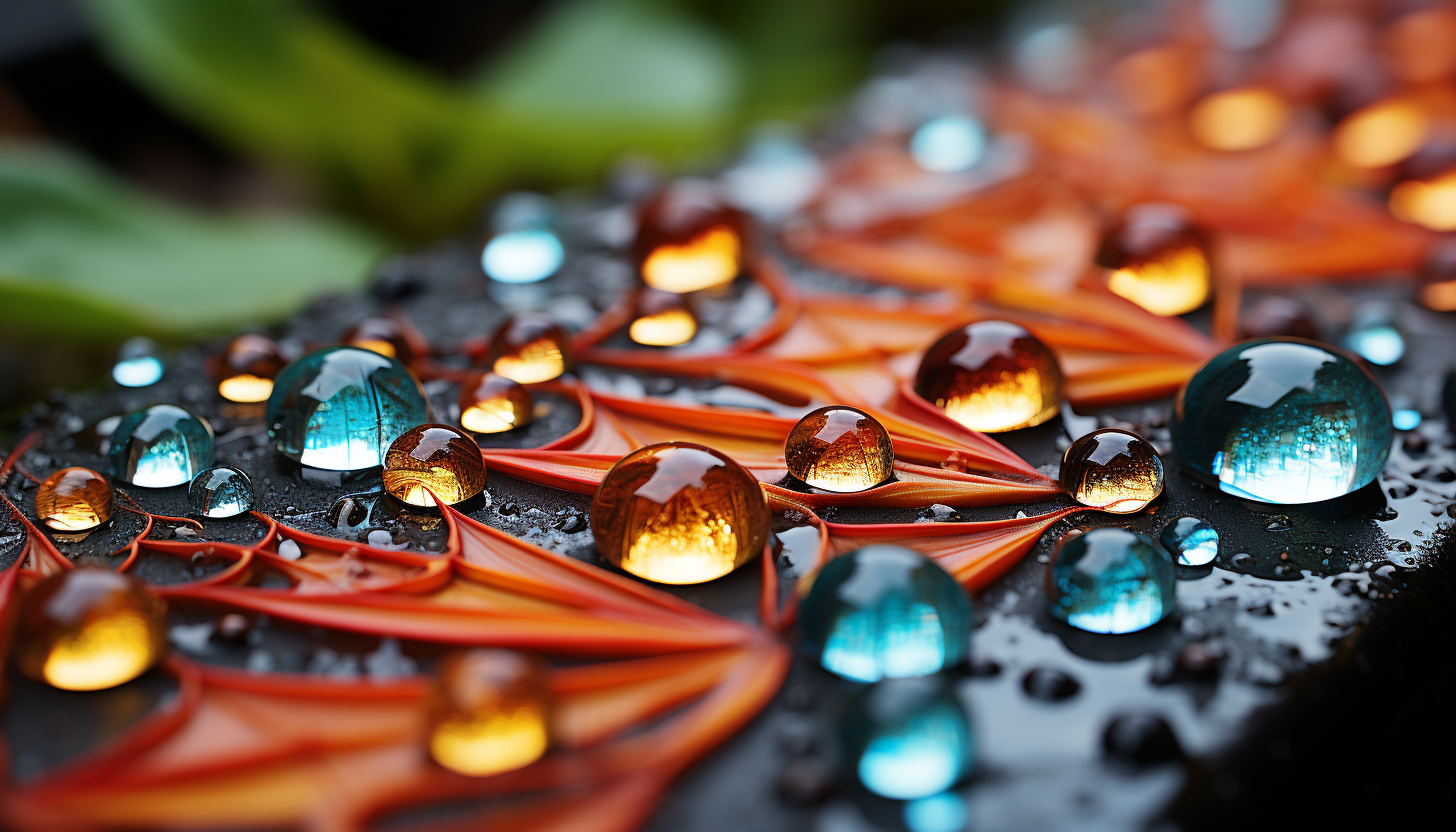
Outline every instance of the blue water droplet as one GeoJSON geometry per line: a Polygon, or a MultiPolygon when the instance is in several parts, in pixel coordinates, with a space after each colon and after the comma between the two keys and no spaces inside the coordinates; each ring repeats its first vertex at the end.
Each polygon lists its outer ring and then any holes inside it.
{"type": "Polygon", "coordinates": [[[966,828],[969,817],[965,800],[950,791],[906,802],[903,812],[903,819],[909,832],[960,832],[966,828]]]}
{"type": "Polygon", "coordinates": [[[910,155],[919,166],[928,171],[936,173],[951,173],[964,171],[974,166],[983,157],[987,143],[985,129],[978,120],[962,115],[952,115],[933,119],[921,125],[912,135],[909,146],[910,155]]]}
{"type": "Polygon", "coordinates": [[[1392,414],[1392,424],[1395,429],[1404,431],[1413,430],[1421,425],[1422,419],[1422,415],[1419,411],[1412,409],[1397,409],[1392,414]]]}
{"type": "Polygon", "coordinates": [[[113,475],[119,480],[143,487],[160,488],[186,484],[201,470],[211,465],[215,458],[214,438],[209,424],[183,409],[172,405],[156,405],[133,412],[122,419],[111,436],[108,456],[113,475]]]}
{"type": "Polygon", "coordinates": [[[886,679],[863,692],[848,706],[843,725],[844,748],[862,785],[871,792],[891,799],[912,800],[929,797],[945,791],[970,772],[973,764],[974,741],[969,715],[944,675],[886,679]]]}
{"type": "Polygon", "coordinates": [[[1179,565],[1188,566],[1203,566],[1213,562],[1218,553],[1218,532],[1207,522],[1198,518],[1185,516],[1175,519],[1167,524],[1161,534],[1160,541],[1168,553],[1173,556],[1179,565]]]}
{"type": "Polygon", "coordinates": [[[1347,333],[1341,341],[1342,345],[1371,363],[1381,366],[1393,365],[1405,355],[1405,344],[1403,336],[1393,324],[1381,322],[1358,326],[1347,333]]]}
{"type": "Polygon", "coordinates": [[[1079,629],[1097,633],[1120,634],[1145,629],[1162,619],[1174,609],[1176,587],[1174,566],[1171,557],[1144,535],[1117,528],[1098,528],[1063,540],[1049,568],[1047,582],[1050,612],[1055,617],[1079,629]]]}
{"type": "Polygon", "coordinates": [[[243,471],[229,465],[217,465],[201,472],[192,481],[188,492],[189,503],[194,514],[212,518],[223,518],[234,517],[249,511],[253,508],[255,499],[250,479],[243,471]]]}
{"type": "Polygon", "coordinates": [[[389,446],[401,433],[426,421],[427,409],[420,385],[399,361],[365,349],[343,346],[318,350],[290,364],[278,376],[267,405],[266,416],[269,433],[280,453],[309,467],[349,472],[381,465],[389,446]]]}
{"type": "Polygon", "coordinates": [[[559,269],[565,257],[564,247],[553,232],[542,229],[527,229],[502,233],[490,240],[483,250],[482,266],[487,275],[496,281],[513,284],[530,283],[546,279],[559,269]]]}
{"type": "Polygon", "coordinates": [[[1178,398],[1172,437],[1184,470],[1234,495],[1263,502],[1287,504],[1316,502],[1342,496],[1365,486],[1378,475],[1388,456],[1393,435],[1390,409],[1382,390],[1368,372],[1348,358],[1313,342],[1278,338],[1246,342],[1216,356],[1196,372],[1178,398]]]}
{"type": "Polygon", "coordinates": [[[137,337],[126,340],[119,349],[116,362],[112,369],[112,376],[116,383],[124,387],[137,388],[150,386],[160,380],[164,372],[164,366],[158,354],[157,344],[146,338],[137,337]]]}
{"type": "Polygon", "coordinates": [[[972,617],[969,597],[950,575],[920,553],[900,547],[881,545],[861,548],[829,562],[821,570],[802,605],[800,617],[806,652],[827,670],[855,681],[870,682],[886,677],[926,675],[962,661],[966,656],[972,617]]]}

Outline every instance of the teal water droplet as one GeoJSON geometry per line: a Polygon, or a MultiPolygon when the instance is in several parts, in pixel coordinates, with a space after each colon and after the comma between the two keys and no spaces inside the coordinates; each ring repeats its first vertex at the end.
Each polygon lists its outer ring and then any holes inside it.
{"type": "Polygon", "coordinates": [[[909,146],[910,155],[920,167],[933,173],[952,173],[966,171],[980,161],[984,154],[987,142],[985,129],[977,119],[962,115],[950,115],[933,119],[922,124],[912,135],[909,146]]]}
{"type": "Polygon", "coordinates": [[[1171,613],[1175,605],[1176,582],[1173,560],[1146,536],[1118,528],[1098,528],[1064,539],[1049,567],[1046,584],[1051,615],[1073,626],[1089,632],[1113,634],[1129,633],[1149,627],[1171,613]]]}
{"type": "Polygon", "coordinates": [[[1406,349],[1403,335],[1393,324],[1382,322],[1358,326],[1350,330],[1341,340],[1341,345],[1372,363],[1381,366],[1393,365],[1403,357],[1406,349]]]}
{"type": "Polygon", "coordinates": [[[205,422],[182,408],[171,405],[156,405],[133,412],[122,419],[110,437],[109,460],[113,475],[121,481],[143,487],[160,488],[186,484],[201,470],[211,465],[215,458],[215,446],[211,427],[205,422]]]}
{"type": "Polygon", "coordinates": [[[399,361],[368,350],[345,345],[316,351],[293,362],[278,375],[265,412],[270,435],[280,453],[307,466],[328,470],[353,471],[381,465],[389,446],[401,433],[426,421],[427,407],[420,385],[399,361]]]}
{"type": "Polygon", "coordinates": [[[961,832],[966,829],[969,818],[966,802],[958,795],[951,792],[945,792],[939,794],[913,800],[906,803],[903,812],[903,818],[908,832],[961,832]]]}
{"type": "Polygon", "coordinates": [[[1421,425],[1422,419],[1422,415],[1419,411],[1412,409],[1398,409],[1393,412],[1392,417],[1392,424],[1395,429],[1404,431],[1413,430],[1421,425]]]}
{"type": "Polygon", "coordinates": [[[1175,519],[1167,524],[1161,533],[1160,540],[1165,549],[1176,561],[1180,566],[1203,566],[1213,562],[1218,553],[1219,533],[1207,522],[1198,518],[1185,516],[1175,519]]]}
{"type": "Polygon", "coordinates": [[[551,276],[559,269],[564,259],[565,251],[559,239],[550,230],[536,229],[506,232],[491,239],[484,249],[482,255],[482,267],[488,276],[499,282],[515,284],[537,282],[551,276]]]}
{"type": "Polygon", "coordinates": [[[116,383],[125,387],[136,388],[147,387],[159,381],[164,373],[164,366],[159,356],[157,345],[147,338],[137,337],[126,340],[118,350],[117,360],[112,369],[112,376],[116,383]]]}
{"type": "Polygon", "coordinates": [[[191,482],[188,495],[190,507],[194,514],[212,518],[226,518],[238,516],[253,509],[255,499],[250,478],[242,471],[229,465],[217,465],[201,472],[191,482]]]}
{"type": "Polygon", "coordinates": [[[930,797],[945,791],[972,771],[974,742],[969,714],[956,696],[949,679],[939,674],[928,676],[887,679],[867,689],[851,703],[845,715],[842,734],[846,756],[863,786],[873,793],[893,799],[912,800],[930,797]]]}
{"type": "Polygon", "coordinates": [[[1246,342],[1217,355],[1197,371],[1181,393],[1176,406],[1173,439],[1184,470],[1232,495],[1269,503],[1292,504],[1315,502],[1342,496],[1367,485],[1378,475],[1388,456],[1393,435],[1391,412],[1382,390],[1368,372],[1350,359],[1319,344],[1287,337],[1246,342]]]}
{"type": "Polygon", "coordinates": [[[880,545],[861,548],[828,562],[821,570],[799,611],[806,652],[830,672],[855,681],[870,682],[883,678],[925,675],[962,661],[966,656],[972,618],[970,598],[948,573],[920,553],[897,546],[880,545]]]}

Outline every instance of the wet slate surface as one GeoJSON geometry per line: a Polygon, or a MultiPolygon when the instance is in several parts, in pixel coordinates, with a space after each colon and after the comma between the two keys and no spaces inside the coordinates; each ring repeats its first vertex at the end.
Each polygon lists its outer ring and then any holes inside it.
{"type": "MultiPolygon", "coordinates": [[[[1291,799],[1323,784],[1421,785],[1400,799],[1402,809],[1435,814],[1453,806],[1450,766],[1366,778],[1362,764],[1398,764],[1401,750],[1436,731],[1450,737],[1449,670],[1423,646],[1450,635],[1451,559],[1446,553],[1456,456],[1439,407],[1439,382],[1451,363],[1456,323],[1401,302],[1398,289],[1372,285],[1312,298],[1327,307],[1375,297],[1395,300],[1412,349],[1400,367],[1377,372],[1395,402],[1427,415],[1419,431],[1401,436],[1382,481],[1338,502],[1300,508],[1257,505],[1212,492],[1180,473],[1169,454],[1167,493],[1146,513],[1121,517],[1079,513],[1056,525],[1022,563],[977,599],[971,661],[956,683],[977,724],[978,773],[964,788],[974,829],[1215,827],[1231,816],[1352,818],[1376,805],[1358,802],[1335,813],[1328,801],[1291,799]],[[1124,637],[1088,636],[1054,621],[1044,612],[1043,574],[1056,540],[1069,528],[1116,524],[1155,536],[1169,520],[1185,513],[1209,519],[1221,534],[1221,553],[1213,567],[1180,573],[1178,614],[1144,633],[1124,637]],[[1114,718],[1163,719],[1176,745],[1127,746],[1103,737],[1114,718]]],[[[13,429],[47,428],[49,437],[22,461],[40,475],[67,464],[106,470],[96,423],[152,402],[180,403],[213,422],[220,458],[253,476],[260,510],[303,530],[361,541],[387,533],[390,544],[436,552],[445,544],[439,519],[382,495],[377,469],[343,477],[304,470],[272,452],[257,407],[223,403],[202,369],[218,341],[171,354],[163,381],[140,391],[106,385],[52,396],[13,429]]],[[[648,827],[653,830],[863,830],[903,828],[902,806],[864,794],[839,773],[835,724],[853,687],[799,660],[781,694],[755,722],[681,779],[648,827]]],[[[465,243],[386,263],[373,292],[321,300],[274,334],[294,354],[333,341],[361,317],[390,311],[408,317],[444,354],[488,333],[510,309],[543,308],[578,328],[629,284],[630,272],[612,247],[621,208],[594,203],[568,213],[572,257],[561,274],[541,286],[498,287],[483,280],[465,243]]],[[[439,649],[269,622],[231,639],[214,632],[217,611],[182,607],[172,610],[173,646],[203,661],[278,671],[387,676],[429,668],[439,649]]],[[[25,780],[113,735],[170,693],[169,681],[155,673],[106,694],[70,694],[48,690],[9,673],[12,694],[2,718],[15,776],[25,780]]],[[[599,565],[586,521],[590,500],[491,473],[485,494],[461,506],[469,515],[512,534],[599,565]]],[[[1166,452],[1169,401],[1063,418],[1004,439],[1031,463],[1052,473],[1068,440],[1097,425],[1129,424],[1166,452]]],[[[616,390],[784,410],[752,393],[666,377],[632,376],[587,366],[582,377],[616,390]]],[[[707,350],[748,329],[771,309],[759,290],[742,284],[719,298],[696,347],[707,350]]],[[[757,570],[743,570],[716,582],[670,591],[715,611],[749,622],[756,616],[757,570]]],[[[964,510],[844,510],[840,522],[975,520],[1046,511],[1049,504],[964,510]]],[[[544,413],[530,429],[489,439],[489,443],[532,447],[567,432],[580,416],[574,401],[543,396],[544,413]]],[[[114,521],[82,542],[59,546],[77,562],[116,565],[110,554],[140,528],[140,518],[119,510],[114,521]]],[[[190,580],[226,565],[203,557],[142,563],[138,573],[159,583],[190,580]]],[[[185,490],[120,487],[157,514],[186,515],[185,490]]],[[[197,539],[245,542],[263,533],[256,520],[208,520],[197,539]]],[[[453,384],[427,384],[434,419],[455,418],[453,384]]],[[[33,511],[33,484],[15,475],[4,492],[27,512],[33,511]]],[[[0,567],[14,560],[20,537],[11,527],[0,529],[0,567]]],[[[791,573],[795,536],[789,532],[780,567],[791,573]]],[[[402,827],[430,813],[407,813],[381,822],[402,827]]],[[[161,523],[153,536],[179,537],[175,524],[161,523]]],[[[863,288],[850,279],[834,279],[835,290],[863,288]]]]}

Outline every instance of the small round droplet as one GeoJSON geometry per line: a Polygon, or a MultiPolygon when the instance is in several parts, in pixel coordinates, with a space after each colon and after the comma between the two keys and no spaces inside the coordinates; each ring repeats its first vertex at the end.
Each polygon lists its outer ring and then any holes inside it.
{"type": "Polygon", "coordinates": [[[555,379],[574,366],[569,339],[564,329],[550,317],[539,313],[523,313],[509,318],[495,331],[490,343],[489,364],[495,373],[523,384],[537,383],[555,379]]]}
{"type": "Polygon", "coordinates": [[[953,792],[948,791],[939,794],[913,800],[906,803],[903,812],[903,819],[908,832],[962,832],[967,828],[969,813],[965,800],[953,792]]]}
{"type": "Polygon", "coordinates": [[[1392,416],[1392,422],[1394,429],[1402,431],[1410,431],[1416,429],[1422,423],[1422,414],[1417,410],[1407,408],[1393,411],[1392,416]]]}
{"type": "Polygon", "coordinates": [[[369,350],[409,365],[429,354],[429,346],[422,335],[413,327],[404,321],[382,317],[372,317],[361,320],[345,334],[342,342],[348,345],[369,350]]]}
{"type": "Polygon", "coordinates": [[[1144,535],[1117,528],[1097,528],[1062,541],[1048,569],[1046,583],[1050,613],[1056,618],[1087,632],[1115,634],[1128,633],[1147,628],[1163,619],[1174,609],[1176,588],[1174,564],[1170,556],[1144,535]]]}
{"type": "Polygon", "coordinates": [[[211,518],[228,518],[237,516],[252,510],[255,500],[250,478],[242,470],[226,465],[216,465],[200,473],[191,483],[188,495],[190,507],[194,514],[211,518]]]}
{"type": "Polygon", "coordinates": [[[211,427],[205,421],[174,405],[155,405],[132,413],[122,419],[110,438],[109,460],[114,478],[134,485],[152,488],[164,488],[188,483],[203,469],[213,464],[215,457],[214,439],[211,427]]]}
{"type": "Polygon", "coordinates": [[[1212,285],[1211,260],[1207,240],[1192,225],[1186,211],[1174,205],[1148,203],[1130,208],[1121,224],[1107,234],[1097,255],[1097,263],[1106,269],[1106,279],[1109,290],[1155,314],[1165,316],[1181,315],[1201,307],[1210,297],[1212,285]]]}
{"type": "Polygon", "coordinates": [[[529,390],[514,380],[489,372],[483,372],[473,376],[462,385],[459,400],[462,427],[472,432],[485,434],[505,432],[529,424],[534,418],[534,400],[529,390]]]}
{"type": "Polygon", "coordinates": [[[696,444],[672,442],[645,446],[623,457],[608,471],[596,493],[590,514],[592,532],[599,552],[606,560],[630,573],[655,582],[673,584],[695,584],[719,578],[761,554],[769,536],[770,516],[761,487],[749,472],[724,454],[696,444]]]}
{"type": "Polygon", "coordinates": [[[917,128],[910,138],[909,151],[912,159],[924,170],[935,173],[953,173],[965,171],[976,165],[984,155],[987,143],[985,128],[978,120],[964,115],[949,115],[929,120],[917,128]]]}
{"type": "Polygon", "coordinates": [[[1001,432],[1039,425],[1057,414],[1062,401],[1063,377],[1054,354],[1039,340],[1017,324],[1001,321],[981,321],[946,333],[929,348],[922,359],[915,378],[915,392],[944,410],[948,416],[970,429],[985,432],[1001,432]]]}
{"type": "Polygon", "coordinates": [[[1250,150],[1269,144],[1284,133],[1290,120],[1289,106],[1283,98],[1273,91],[1251,87],[1227,90],[1213,93],[1200,100],[1192,109],[1189,116],[1190,130],[1197,140],[1210,149],[1222,151],[1237,151],[1250,150]]]}
{"type": "Polygon", "coordinates": [[[477,649],[449,655],[438,664],[434,689],[427,701],[427,739],[430,756],[441,766],[469,776],[486,776],[521,768],[541,758],[549,748],[552,705],[546,668],[540,660],[508,650],[477,649]]]}
{"type": "Polygon", "coordinates": [[[102,476],[96,472],[82,467],[69,467],[54,472],[41,483],[35,494],[36,517],[47,527],[55,531],[69,534],[89,532],[107,521],[111,516],[112,496],[110,486],[102,476]]]}
{"type": "Polygon", "coordinates": [[[1185,516],[1174,519],[1166,525],[1161,534],[1160,541],[1167,552],[1174,557],[1179,565],[1197,567],[1212,563],[1218,555],[1219,540],[1217,531],[1206,521],[1198,518],[1185,516]]]}
{"type": "Polygon", "coordinates": [[[1161,494],[1164,484],[1164,471],[1160,457],[1149,443],[1135,434],[1113,428],[1103,428],[1087,434],[1068,447],[1063,456],[1059,477],[1060,486],[1079,503],[1113,513],[1133,513],[1143,509],[1161,494]]]}
{"type": "Polygon", "coordinates": [[[427,408],[419,383],[399,361],[359,347],[341,346],[314,351],[289,365],[280,375],[268,401],[266,417],[270,435],[280,453],[304,465],[327,470],[354,471],[381,465],[391,443],[401,434],[425,421],[427,408]]]}
{"type": "Polygon", "coordinates": [[[534,283],[548,278],[559,269],[565,258],[565,250],[560,240],[552,231],[544,229],[522,229],[498,234],[489,241],[482,251],[482,267],[487,276],[501,283],[512,284],[534,283]]]}
{"type": "Polygon", "coordinates": [[[112,376],[116,383],[124,387],[137,388],[150,386],[160,380],[164,372],[164,367],[157,345],[149,339],[141,337],[133,337],[124,342],[118,350],[117,359],[112,369],[112,376]]]}
{"type": "Polygon", "coordinates": [[[733,280],[740,271],[744,223],[742,215],[721,201],[714,183],[696,179],[681,179],[672,182],[645,205],[639,217],[638,234],[633,247],[643,281],[650,287],[671,292],[684,293],[720,286],[733,280]]]}
{"type": "Polygon", "coordinates": [[[401,501],[417,506],[434,507],[435,497],[447,504],[455,504],[479,494],[485,487],[486,471],[479,445],[467,435],[452,427],[444,425],[423,425],[411,429],[397,438],[388,450],[384,463],[383,482],[386,491],[401,501]]]}
{"type": "Polygon", "coordinates": [[[974,739],[969,715],[944,674],[885,680],[866,689],[850,703],[843,721],[843,748],[860,782],[870,792],[892,799],[913,800],[941,794],[971,772],[974,758],[974,739]]]}
{"type": "Polygon", "coordinates": [[[1043,702],[1061,702],[1076,696],[1081,690],[1081,683],[1070,675],[1058,669],[1046,667],[1035,667],[1027,672],[1022,679],[1023,690],[1032,698],[1043,702]]]}
{"type": "Polygon", "coordinates": [[[832,673],[861,682],[934,673],[966,659],[972,618],[971,603],[965,591],[942,568],[918,552],[897,546],[877,545],[858,549],[828,562],[821,568],[801,606],[800,619],[806,653],[832,673]]]}
{"type": "Polygon", "coordinates": [[[1139,767],[1170,762],[1182,758],[1182,752],[1176,737],[1166,720],[1155,714],[1121,714],[1108,721],[1102,737],[1103,753],[1110,759],[1128,765],[1139,767]]]}
{"type": "Polygon", "coordinates": [[[1341,340],[1341,345],[1373,364],[1380,366],[1391,366],[1404,356],[1406,349],[1404,337],[1394,322],[1379,311],[1358,316],[1341,340]]]}
{"type": "Polygon", "coordinates": [[[1337,498],[1365,486],[1378,475],[1388,456],[1393,436],[1390,408],[1381,389],[1367,371],[1345,356],[1319,344],[1292,339],[1265,339],[1235,346],[1214,357],[1195,373],[1176,400],[1173,439],[1183,470],[1236,496],[1275,504],[1300,504],[1337,498]]]}
{"type": "Polygon", "coordinates": [[[41,580],[27,592],[20,606],[15,644],[17,664],[26,676],[65,690],[87,691],[115,687],[136,678],[158,661],[166,649],[166,605],[137,579],[104,569],[82,567],[57,573],[41,580]]]}
{"type": "Polygon", "coordinates": [[[788,473],[811,487],[838,493],[860,492],[879,485],[893,476],[894,454],[892,441],[882,425],[870,415],[852,407],[838,405],[819,408],[803,417],[792,429],[785,443],[785,456],[788,473]]]}
{"type": "Polygon", "coordinates": [[[218,384],[218,391],[222,398],[239,403],[265,402],[272,393],[275,378],[288,362],[275,341],[259,334],[244,334],[232,340],[223,354],[215,358],[212,370],[218,384]]]}
{"type": "Polygon", "coordinates": [[[676,346],[688,342],[696,334],[698,326],[697,320],[683,295],[656,289],[647,288],[640,293],[637,303],[637,316],[629,326],[629,336],[633,342],[646,346],[676,346]]]}

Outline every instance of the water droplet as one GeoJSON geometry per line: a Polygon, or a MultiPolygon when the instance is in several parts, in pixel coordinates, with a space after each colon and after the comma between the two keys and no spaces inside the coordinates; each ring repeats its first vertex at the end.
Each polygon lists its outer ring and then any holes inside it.
{"type": "Polygon", "coordinates": [[[273,391],[274,380],[287,362],[276,342],[262,335],[244,334],[232,340],[222,355],[215,359],[212,368],[214,377],[218,382],[218,392],[225,400],[241,403],[265,402],[273,391]]]}
{"type": "Polygon", "coordinates": [[[1058,669],[1046,667],[1037,667],[1028,671],[1022,678],[1022,689],[1034,699],[1045,702],[1062,702],[1075,696],[1081,691],[1081,683],[1067,673],[1058,669]]]}
{"type": "Polygon", "coordinates": [[[947,792],[910,801],[904,806],[903,817],[908,832],[961,832],[967,828],[969,813],[965,801],[954,793],[947,792]]]}
{"type": "Polygon", "coordinates": [[[986,130],[979,120],[963,115],[948,115],[929,120],[915,130],[909,141],[909,151],[912,159],[924,170],[935,173],[955,173],[965,171],[976,165],[984,156],[987,144],[986,130]]]}
{"type": "Polygon", "coordinates": [[[514,380],[489,372],[483,372],[473,376],[462,385],[459,400],[462,428],[477,433],[500,433],[527,425],[534,420],[534,400],[529,390],[514,380]]]}
{"type": "Polygon", "coordinates": [[[1113,513],[1133,513],[1143,509],[1162,493],[1164,482],[1164,473],[1161,459],[1151,445],[1136,434],[1113,428],[1103,428],[1087,434],[1068,447],[1063,456],[1059,474],[1059,484],[1078,503],[1113,513]]]}
{"type": "Polygon", "coordinates": [[[1172,520],[1164,527],[1160,539],[1163,546],[1176,560],[1179,565],[1197,567],[1213,563],[1218,553],[1219,540],[1217,531],[1208,522],[1198,518],[1185,516],[1172,520]]]}
{"type": "Polygon", "coordinates": [[[268,403],[266,417],[270,435],[280,453],[310,467],[336,471],[354,471],[381,465],[391,443],[403,432],[426,421],[426,404],[420,385],[399,361],[359,347],[343,346],[317,350],[290,364],[280,375],[268,403]]]}
{"type": "Polygon", "coordinates": [[[143,487],[162,488],[189,483],[199,471],[213,464],[215,456],[214,439],[211,428],[206,422],[179,407],[171,405],[155,405],[129,414],[118,425],[110,439],[109,459],[113,476],[122,481],[143,487]]]}
{"type": "Polygon", "coordinates": [[[973,764],[974,741],[969,716],[954,692],[949,680],[942,675],[887,679],[866,689],[850,703],[843,722],[843,740],[846,756],[864,787],[873,793],[893,799],[908,800],[929,797],[945,791],[969,773],[973,764]]]}
{"type": "Polygon", "coordinates": [[[1146,536],[1118,528],[1096,528],[1061,542],[1048,572],[1047,585],[1050,612],[1055,617],[1073,626],[1090,632],[1116,634],[1133,632],[1153,625],[1172,612],[1175,602],[1176,584],[1172,559],[1146,536]]]}
{"type": "Polygon", "coordinates": [[[1185,314],[1201,307],[1211,295],[1212,277],[1208,244],[1202,233],[1193,227],[1186,211],[1178,206],[1158,203],[1149,203],[1132,207],[1119,225],[1108,232],[1097,255],[1097,263],[1105,269],[1108,289],[1157,315],[1170,316],[1185,314]]]}
{"type": "Polygon", "coordinates": [[[1431,310],[1441,312],[1456,312],[1456,241],[1446,238],[1440,243],[1434,246],[1421,272],[1421,280],[1417,293],[1417,298],[1422,305],[1431,310]]]}
{"type": "Polygon", "coordinates": [[[629,326],[629,336],[633,342],[647,346],[676,346],[691,341],[698,329],[697,320],[683,295],[647,287],[639,293],[637,301],[637,316],[629,326]]]}
{"type": "Polygon", "coordinates": [[[1111,760],[1139,767],[1169,762],[1182,758],[1182,752],[1176,737],[1166,720],[1156,714],[1124,714],[1116,716],[1109,721],[1102,736],[1102,747],[1105,755],[1111,760]]]}
{"type": "Polygon", "coordinates": [[[539,313],[522,313],[508,318],[495,332],[490,343],[489,364],[495,373],[523,384],[542,382],[555,379],[574,366],[569,339],[564,329],[550,317],[539,313]]]}
{"type": "Polygon", "coordinates": [[[1173,440],[1185,470],[1231,494],[1268,503],[1308,503],[1340,497],[1370,483],[1384,466],[1392,440],[1390,410],[1383,393],[1370,374],[1349,359],[1315,344],[1289,339],[1268,339],[1235,346],[1210,360],[1191,379],[1177,401],[1173,440]]]}
{"type": "Polygon", "coordinates": [[[705,180],[681,179],[672,182],[644,206],[639,218],[638,233],[633,247],[643,281],[652,288],[682,293],[710,288],[730,282],[740,271],[744,217],[721,201],[713,184],[705,180]]]}
{"type": "Polygon", "coordinates": [[[538,659],[510,651],[477,649],[449,655],[438,664],[435,687],[427,702],[427,739],[430,756],[443,767],[469,776],[484,776],[517,769],[535,762],[545,753],[550,742],[551,699],[544,665],[538,659]]]}
{"type": "Polygon", "coordinates": [[[981,321],[946,333],[929,348],[922,359],[915,378],[915,393],[945,410],[948,416],[970,429],[986,432],[1002,432],[1041,424],[1056,415],[1062,400],[1063,378],[1054,354],[1041,342],[1017,324],[1000,321],[981,321]]]}
{"type": "Polygon", "coordinates": [[[255,500],[251,480],[243,471],[229,465],[217,465],[199,473],[192,481],[188,493],[189,503],[194,514],[212,518],[225,518],[234,517],[252,510],[255,500]]]}
{"type": "Polygon", "coordinates": [[[859,410],[845,406],[826,406],[807,414],[792,429],[785,442],[786,467],[791,475],[810,486],[831,492],[846,493],[862,491],[879,485],[893,476],[894,454],[890,437],[878,420],[859,410]]]}
{"type": "Polygon", "coordinates": [[[1290,109],[1285,99],[1271,90],[1254,87],[1246,87],[1215,92],[1201,99],[1192,109],[1189,116],[1189,128],[1199,142],[1210,149],[1222,151],[1240,151],[1254,149],[1271,143],[1285,132],[1290,120],[1290,109]]]}
{"type": "Polygon", "coordinates": [[[856,681],[871,682],[881,678],[925,675],[962,662],[967,654],[971,623],[971,604],[966,592],[942,568],[918,552],[895,546],[879,545],[860,548],[828,562],[820,571],[801,606],[800,619],[806,653],[831,672],[856,681]]]}
{"type": "Polygon", "coordinates": [[[682,584],[699,583],[721,577],[761,554],[769,536],[770,517],[761,486],[741,465],[717,451],[695,444],[674,442],[645,446],[623,457],[608,471],[595,495],[590,513],[592,530],[598,550],[605,559],[628,572],[659,583],[682,584]]]}
{"type": "Polygon", "coordinates": [[[1392,412],[1392,425],[1396,430],[1407,431],[1413,430],[1421,424],[1422,416],[1419,411],[1412,409],[1398,409],[1392,412]]]}
{"type": "Polygon", "coordinates": [[[47,576],[27,592],[21,603],[14,646],[17,664],[25,675],[61,689],[83,691],[110,688],[132,680],[154,665],[166,650],[166,605],[141,582],[132,577],[103,569],[79,568],[47,576]]]}
{"type": "Polygon", "coordinates": [[[479,445],[463,432],[445,425],[423,425],[411,429],[399,436],[388,449],[384,462],[383,483],[385,490],[397,499],[415,506],[434,507],[436,497],[447,504],[455,504],[479,494],[485,487],[486,471],[479,445]]]}
{"type": "Polygon", "coordinates": [[[1388,317],[1388,309],[1366,309],[1361,312],[1341,340],[1341,345],[1373,364],[1380,366],[1391,366],[1405,355],[1405,341],[1400,331],[1388,317]]]}
{"type": "Polygon", "coordinates": [[[112,369],[112,376],[116,383],[124,387],[135,388],[147,387],[159,381],[164,374],[164,367],[156,344],[147,338],[133,337],[124,342],[118,350],[117,359],[112,369]]]}
{"type": "Polygon", "coordinates": [[[420,333],[406,322],[390,318],[370,317],[360,321],[346,333],[342,340],[344,344],[369,350],[409,365],[428,354],[429,350],[428,343],[420,333]]]}
{"type": "Polygon", "coordinates": [[[66,534],[85,533],[95,529],[110,518],[112,506],[112,493],[109,485],[101,475],[94,471],[80,467],[69,467],[54,472],[43,481],[35,493],[36,517],[49,529],[66,534]]]}

